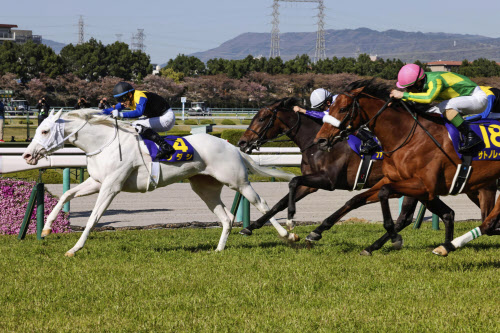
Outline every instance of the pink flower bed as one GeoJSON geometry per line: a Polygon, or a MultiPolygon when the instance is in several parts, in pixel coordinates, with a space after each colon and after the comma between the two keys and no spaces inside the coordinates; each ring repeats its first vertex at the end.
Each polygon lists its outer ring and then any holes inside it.
{"type": "MultiPolygon", "coordinates": [[[[8,178],[0,178],[0,233],[5,235],[18,234],[25,214],[31,192],[35,183],[8,178]]],[[[70,223],[68,219],[68,215],[61,211],[52,225],[52,233],[62,233],[71,232],[70,223]]],[[[44,209],[45,220],[57,203],[58,199],[45,190],[44,196],[45,200],[44,209]]],[[[31,218],[27,233],[36,233],[36,212],[37,208],[36,204],[31,218]]]]}

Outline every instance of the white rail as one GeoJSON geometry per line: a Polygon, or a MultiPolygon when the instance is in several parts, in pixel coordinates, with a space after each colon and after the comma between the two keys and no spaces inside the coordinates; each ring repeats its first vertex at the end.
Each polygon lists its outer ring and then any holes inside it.
{"type": "MultiPolygon", "coordinates": [[[[57,151],[53,154],[39,161],[37,165],[30,165],[26,163],[22,156],[26,148],[0,148],[0,174],[10,173],[35,169],[46,168],[73,168],[86,167],[87,163],[86,157],[83,151],[78,148],[64,148],[57,151]]],[[[254,152],[251,156],[256,163],[262,166],[300,166],[302,158],[301,154],[290,154],[300,152],[300,148],[268,148],[266,147],[254,152]]]]}

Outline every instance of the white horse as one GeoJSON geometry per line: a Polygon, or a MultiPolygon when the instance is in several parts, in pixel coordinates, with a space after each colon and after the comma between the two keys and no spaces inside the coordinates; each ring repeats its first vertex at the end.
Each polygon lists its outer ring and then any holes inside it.
{"type": "MultiPolygon", "coordinates": [[[[150,179],[151,157],[142,139],[128,123],[120,122],[118,128],[112,119],[91,109],[84,109],[67,113],[61,116],[62,110],[54,115],[54,110],[39,126],[33,139],[22,156],[28,164],[36,165],[39,159],[63,147],[65,141],[70,142],[84,151],[87,156],[87,167],[90,177],[82,183],[64,193],[48,217],[43,229],[42,237],[51,233],[51,225],[64,204],[74,198],[99,193],[97,201],[79,241],[64,255],[72,256],[83,247],[92,228],[99,220],[114,198],[120,191],[133,192],[146,192],[150,179]]],[[[253,172],[269,176],[291,179],[293,175],[280,171],[258,166],[249,156],[224,140],[207,134],[198,134],[185,138],[194,148],[194,157],[190,161],[170,163],[160,163],[161,170],[158,187],[165,186],[188,178],[192,188],[215,214],[222,224],[223,230],[216,251],[223,251],[232,226],[234,217],[221,200],[220,195],[223,184],[239,192],[262,213],[269,211],[268,205],[255,191],[248,180],[247,168],[253,172]]],[[[270,220],[280,236],[290,241],[297,241],[299,236],[287,232],[274,218],[270,220]]]]}

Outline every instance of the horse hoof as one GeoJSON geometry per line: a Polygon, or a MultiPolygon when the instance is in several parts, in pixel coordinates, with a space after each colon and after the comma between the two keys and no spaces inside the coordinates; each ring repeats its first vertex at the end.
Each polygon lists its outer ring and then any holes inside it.
{"type": "Polygon", "coordinates": [[[294,229],[296,225],[296,222],[292,219],[287,219],[286,223],[287,227],[287,230],[290,231],[294,229]]]}
{"type": "Polygon", "coordinates": [[[314,232],[311,232],[306,238],[305,240],[309,242],[314,242],[319,241],[322,237],[322,235],[314,232]]]}
{"type": "Polygon", "coordinates": [[[372,253],[366,250],[364,250],[359,254],[362,256],[371,256],[372,254],[372,253]]]}
{"type": "Polygon", "coordinates": [[[441,256],[446,257],[448,254],[448,252],[445,247],[441,245],[433,250],[432,253],[441,256]]]}
{"type": "Polygon", "coordinates": [[[401,250],[403,247],[404,242],[402,237],[398,235],[398,240],[397,240],[394,242],[392,244],[395,250],[401,250]]]}
{"type": "Polygon", "coordinates": [[[296,234],[294,233],[290,233],[288,236],[288,240],[291,242],[296,242],[300,241],[300,237],[296,234]]]}
{"type": "Polygon", "coordinates": [[[68,257],[73,257],[76,255],[73,253],[68,251],[68,252],[65,253],[65,256],[68,257]]]}
{"type": "Polygon", "coordinates": [[[242,235],[250,236],[252,235],[252,231],[250,229],[246,228],[242,229],[239,233],[242,235]]]}
{"type": "Polygon", "coordinates": [[[52,229],[44,229],[43,231],[42,229],[41,237],[45,237],[51,234],[52,233],[52,229]]]}

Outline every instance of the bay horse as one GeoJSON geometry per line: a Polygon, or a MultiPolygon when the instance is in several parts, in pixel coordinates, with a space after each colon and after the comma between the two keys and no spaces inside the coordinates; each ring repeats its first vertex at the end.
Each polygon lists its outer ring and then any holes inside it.
{"type": "MultiPolygon", "coordinates": [[[[312,118],[301,113],[296,113],[292,110],[294,105],[298,105],[298,100],[294,98],[285,98],[274,102],[270,105],[259,110],[252,120],[248,128],[243,134],[238,143],[241,150],[248,153],[266,143],[277,138],[287,136],[299,147],[302,153],[301,169],[302,175],[293,178],[289,184],[289,192],[265,214],[240,233],[250,236],[254,230],[263,226],[269,218],[288,207],[288,223],[292,220],[296,211],[295,203],[308,195],[321,189],[331,191],[336,189],[347,190],[352,190],[357,176],[358,167],[361,162],[360,156],[351,149],[347,141],[339,141],[328,151],[322,150],[313,142],[323,123],[320,119],[312,118]]],[[[482,208],[481,212],[483,220],[491,210],[494,204],[496,190],[496,186],[491,186],[477,191],[471,191],[466,194],[474,203],[482,208]]],[[[397,224],[406,226],[411,224],[418,200],[410,197],[405,197],[397,224]]],[[[370,188],[383,178],[382,161],[378,159],[372,163],[372,168],[365,186],[370,188]]],[[[381,248],[389,239],[389,235],[385,234],[365,250],[365,255],[381,248]]],[[[396,239],[393,243],[394,248],[400,249],[403,241],[396,239]]]]}
{"type": "MultiPolygon", "coordinates": [[[[324,149],[332,145],[350,132],[364,125],[368,126],[379,140],[384,151],[384,157],[382,165],[384,177],[369,190],[354,197],[338,210],[307,236],[306,240],[313,241],[321,239],[321,234],[348,212],[365,204],[381,201],[384,227],[392,240],[397,239],[401,226],[394,226],[387,199],[403,195],[413,197],[424,203],[429,210],[440,217],[445,225],[445,242],[433,250],[435,254],[444,256],[478,236],[500,234],[500,230],[495,228],[500,212],[500,199],[496,204],[480,226],[472,231],[473,236],[467,234],[454,240],[454,211],[441,201],[438,196],[448,195],[458,164],[462,163],[455,151],[442,118],[423,113],[414,113],[400,106],[392,105],[383,99],[389,97],[389,88],[381,83],[376,83],[372,80],[356,81],[348,87],[345,92],[339,95],[329,110],[329,115],[336,119],[336,126],[325,123],[317,134],[315,141],[324,149]],[[440,147],[431,139],[430,134],[439,143],[440,147]]],[[[486,187],[491,188],[500,175],[500,163],[493,161],[473,161],[471,175],[463,190],[465,194],[486,187]]]]}
{"type": "MultiPolygon", "coordinates": [[[[92,228],[99,220],[113,199],[120,191],[133,192],[147,192],[151,171],[151,157],[143,141],[130,124],[123,122],[116,123],[110,118],[92,109],[83,109],[62,115],[62,110],[56,114],[52,111],[37,129],[33,140],[22,155],[28,164],[36,165],[38,160],[60,148],[68,141],[85,152],[87,156],[87,167],[90,177],[82,183],[64,193],[48,217],[43,229],[42,236],[47,236],[51,231],[51,225],[64,204],[73,198],[92,194],[99,193],[95,206],[80,238],[73,248],[66,252],[65,256],[72,256],[83,247],[92,228]],[[120,144],[126,147],[121,154],[120,144]]],[[[188,178],[194,192],[206,203],[208,207],[219,219],[223,228],[216,251],[223,251],[229,234],[234,217],[221,200],[220,195],[223,184],[239,192],[262,213],[268,212],[269,208],[266,203],[255,191],[248,180],[248,169],[255,173],[288,179],[294,175],[269,168],[260,167],[248,156],[226,141],[208,134],[200,134],[184,137],[195,149],[192,160],[170,163],[160,163],[160,174],[157,187],[162,187],[188,178]]],[[[294,233],[289,233],[273,218],[271,222],[278,231],[280,236],[291,241],[296,241],[298,237],[294,233]]]]}

